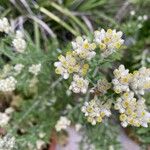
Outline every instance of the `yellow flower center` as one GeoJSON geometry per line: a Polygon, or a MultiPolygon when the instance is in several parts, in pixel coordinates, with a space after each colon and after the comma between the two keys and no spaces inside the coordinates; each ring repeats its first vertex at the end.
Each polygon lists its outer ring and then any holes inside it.
{"type": "Polygon", "coordinates": [[[100,115],[97,119],[97,123],[98,121],[99,123],[102,122],[102,119],[100,115]]]}
{"type": "Polygon", "coordinates": [[[127,117],[125,114],[121,114],[119,118],[121,121],[125,121],[127,117]]]}
{"type": "Polygon", "coordinates": [[[93,108],[92,107],[88,107],[87,110],[87,112],[91,113],[93,110],[93,108]]]}
{"type": "Polygon", "coordinates": [[[84,49],[88,49],[89,47],[89,43],[84,43],[83,46],[84,49]]]}
{"type": "Polygon", "coordinates": [[[104,50],[105,48],[106,50],[106,45],[102,43],[99,45],[100,49],[104,50]]]}
{"type": "Polygon", "coordinates": [[[112,30],[110,29],[108,29],[107,32],[108,34],[112,34],[112,30]]]}

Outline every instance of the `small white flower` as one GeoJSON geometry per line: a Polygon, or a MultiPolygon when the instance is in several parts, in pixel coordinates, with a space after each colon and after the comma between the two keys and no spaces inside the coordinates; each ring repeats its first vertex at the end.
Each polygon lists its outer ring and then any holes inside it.
{"type": "Polygon", "coordinates": [[[142,28],[143,25],[141,24],[142,23],[138,24],[138,27],[139,29],[142,28]]]}
{"type": "Polygon", "coordinates": [[[8,124],[9,120],[10,120],[10,116],[9,116],[5,113],[1,113],[0,111],[0,126],[2,127],[8,124]]]}
{"type": "Polygon", "coordinates": [[[126,122],[121,122],[121,124],[124,128],[128,126],[128,123],[126,122]]]}
{"type": "Polygon", "coordinates": [[[72,108],[73,107],[69,104],[67,104],[66,108],[67,110],[71,110],[72,108]]]}
{"type": "Polygon", "coordinates": [[[37,140],[36,142],[36,146],[37,150],[41,150],[45,145],[46,143],[42,140],[37,140]]]}
{"type": "Polygon", "coordinates": [[[29,67],[29,72],[36,76],[38,75],[41,70],[41,64],[33,64],[33,65],[29,67]]]}
{"type": "Polygon", "coordinates": [[[12,107],[8,107],[5,111],[5,112],[7,115],[11,115],[14,111],[14,108],[12,107]]]}
{"type": "Polygon", "coordinates": [[[42,132],[41,133],[40,131],[39,136],[41,139],[45,137],[46,133],[42,132]]]}
{"type": "Polygon", "coordinates": [[[138,20],[140,21],[144,18],[142,16],[138,16],[138,20]]]}
{"type": "Polygon", "coordinates": [[[144,14],[143,19],[145,22],[148,18],[148,16],[146,15],[145,16],[144,14]]]}
{"type": "Polygon", "coordinates": [[[9,33],[11,29],[10,25],[7,18],[4,18],[0,19],[0,32],[2,32],[9,33]]]}
{"type": "Polygon", "coordinates": [[[65,128],[66,130],[69,125],[70,127],[71,122],[67,117],[63,116],[61,116],[59,120],[58,120],[56,125],[55,126],[56,131],[58,132],[62,130],[63,129],[64,130],[65,128]]]}
{"type": "Polygon", "coordinates": [[[135,11],[133,9],[131,12],[130,10],[130,15],[133,16],[135,15],[135,11]]]}
{"type": "Polygon", "coordinates": [[[71,96],[72,92],[69,90],[67,90],[66,93],[67,96],[71,96]]]}
{"type": "Polygon", "coordinates": [[[69,88],[69,90],[71,90],[75,93],[80,93],[80,92],[84,94],[87,92],[89,82],[87,82],[89,81],[83,78],[78,75],[74,75],[73,78],[73,82],[72,80],[71,84],[69,88]]]}
{"type": "Polygon", "coordinates": [[[24,65],[22,64],[16,64],[14,67],[15,72],[16,70],[16,75],[20,74],[22,70],[24,67],[24,65]]]}
{"type": "Polygon", "coordinates": [[[82,127],[82,125],[78,123],[75,125],[75,130],[78,132],[82,127]]]}
{"type": "Polygon", "coordinates": [[[13,39],[12,43],[16,51],[20,53],[24,53],[24,52],[26,48],[26,42],[23,37],[23,33],[20,31],[16,31],[16,36],[14,40],[13,39]]]}
{"type": "Polygon", "coordinates": [[[14,90],[15,90],[17,82],[17,80],[13,77],[11,76],[5,79],[0,80],[0,91],[5,92],[10,92],[14,90]]]}

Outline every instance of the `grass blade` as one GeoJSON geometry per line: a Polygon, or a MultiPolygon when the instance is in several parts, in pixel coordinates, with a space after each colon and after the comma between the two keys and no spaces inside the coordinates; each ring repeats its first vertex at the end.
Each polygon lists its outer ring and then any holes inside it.
{"type": "Polygon", "coordinates": [[[43,7],[40,7],[36,6],[40,11],[41,12],[48,16],[49,17],[53,20],[60,24],[61,25],[69,31],[74,35],[77,36],[78,34],[73,28],[62,20],[57,16],[52,13],[43,7]]]}
{"type": "Polygon", "coordinates": [[[68,9],[61,6],[53,2],[50,3],[52,7],[53,7],[65,15],[71,18],[75,23],[81,27],[84,32],[88,35],[89,32],[86,25],[80,21],[77,17],[73,15],[71,11],[68,10],[68,9]]]}

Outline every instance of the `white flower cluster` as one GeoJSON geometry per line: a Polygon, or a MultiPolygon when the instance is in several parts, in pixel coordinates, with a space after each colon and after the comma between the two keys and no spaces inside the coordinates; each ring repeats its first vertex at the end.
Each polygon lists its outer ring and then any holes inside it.
{"type": "Polygon", "coordinates": [[[56,62],[55,61],[54,66],[57,67],[55,71],[57,74],[61,74],[62,75],[64,79],[68,79],[69,78],[69,74],[76,72],[80,71],[79,70],[79,66],[77,62],[72,53],[73,52],[67,52],[66,57],[65,57],[61,55],[58,57],[59,61],[60,62],[56,62]]]}
{"type": "Polygon", "coordinates": [[[13,150],[14,149],[16,140],[15,137],[13,137],[9,135],[5,135],[4,137],[0,138],[0,150],[13,150]]]}
{"type": "Polygon", "coordinates": [[[0,91],[5,92],[10,92],[14,90],[15,90],[17,82],[17,80],[13,77],[11,76],[5,79],[1,79],[0,82],[0,91]]]}
{"type": "Polygon", "coordinates": [[[36,76],[38,75],[41,70],[41,64],[33,64],[33,65],[29,67],[29,72],[36,76]]]}
{"type": "Polygon", "coordinates": [[[138,16],[137,19],[139,21],[137,26],[140,30],[143,26],[143,23],[148,20],[148,16],[146,15],[142,15],[144,16],[138,16]]]}
{"type": "Polygon", "coordinates": [[[150,121],[150,114],[147,110],[146,112],[145,101],[141,96],[142,95],[144,95],[144,90],[149,89],[150,87],[150,69],[148,69],[144,67],[141,68],[137,71],[135,71],[131,74],[128,69],[124,69],[126,68],[122,65],[120,65],[119,68],[114,70],[114,73],[115,79],[111,80],[114,85],[114,91],[119,94],[120,92],[121,96],[121,97],[117,99],[117,101],[115,105],[115,109],[119,110],[120,114],[121,112],[120,118],[122,126],[125,127],[129,125],[132,125],[137,127],[141,126],[145,127],[149,126],[147,125],[150,121]],[[134,97],[138,97],[137,99],[134,97]]]}
{"type": "Polygon", "coordinates": [[[20,74],[22,70],[24,67],[24,65],[22,64],[16,64],[14,67],[14,69],[16,73],[16,75],[20,74]]]}
{"type": "Polygon", "coordinates": [[[96,48],[96,44],[94,43],[89,43],[89,41],[85,38],[84,40],[84,38],[79,36],[79,37],[76,38],[75,41],[72,42],[72,46],[74,51],[73,52],[74,54],[78,56],[82,59],[91,60],[96,54],[97,53],[93,50],[96,48]]]}
{"type": "Polygon", "coordinates": [[[36,147],[37,149],[35,150],[39,150],[43,149],[44,146],[45,148],[46,142],[42,140],[37,140],[36,143],[36,147]]]}
{"type": "Polygon", "coordinates": [[[1,111],[0,113],[0,127],[2,127],[6,126],[11,118],[11,115],[14,111],[15,110],[11,107],[10,107],[5,110],[6,111],[2,113],[1,111]]]}
{"type": "Polygon", "coordinates": [[[71,52],[67,52],[66,57],[65,57],[61,55],[58,57],[59,61],[54,63],[55,68],[56,67],[55,71],[57,75],[58,74],[62,75],[64,79],[68,79],[70,75],[75,73],[75,75],[73,78],[74,81],[72,81],[70,88],[73,92],[77,93],[81,92],[86,94],[88,82],[85,78],[84,76],[86,75],[89,68],[89,62],[96,54],[95,50],[96,48],[100,48],[103,52],[102,55],[106,57],[108,56],[120,48],[124,42],[124,40],[120,37],[122,37],[122,33],[121,31],[117,32],[114,30],[108,29],[106,32],[103,28],[101,31],[95,31],[94,34],[94,40],[90,42],[87,38],[88,37],[78,37],[73,41],[72,42],[72,46],[73,50],[71,52]],[[78,74],[78,79],[80,79],[80,81],[78,83],[76,79],[78,74]],[[84,84],[84,88],[83,86],[84,84]]]}
{"type": "Polygon", "coordinates": [[[123,127],[128,127],[126,126],[130,125],[138,127],[140,126],[147,127],[148,127],[148,123],[150,122],[150,114],[147,110],[146,112],[145,102],[146,101],[142,98],[138,100],[135,98],[134,97],[134,93],[132,92],[127,92],[122,95],[122,96],[118,98],[116,103],[115,105],[115,109],[120,111],[119,112],[121,113],[120,116],[121,123],[123,127]]]}
{"type": "Polygon", "coordinates": [[[144,68],[146,67],[143,67],[141,68],[137,71],[133,72],[133,75],[131,81],[130,80],[131,87],[137,94],[144,95],[144,91],[147,89],[150,89],[150,69],[144,68]]]}
{"type": "Polygon", "coordinates": [[[133,9],[131,12],[130,10],[130,15],[133,16],[135,15],[135,11],[133,9]]]}
{"type": "Polygon", "coordinates": [[[120,31],[116,32],[118,31],[109,29],[106,31],[103,29],[99,31],[95,31],[94,34],[94,40],[98,46],[99,46],[102,51],[102,55],[103,57],[107,57],[117,50],[120,49],[120,48],[124,42],[125,41],[121,38],[123,33],[120,31]]]}
{"type": "Polygon", "coordinates": [[[114,72],[113,72],[115,77],[112,81],[112,82],[114,85],[114,90],[116,93],[120,93],[124,91],[128,91],[130,90],[129,87],[129,82],[131,78],[131,74],[129,74],[129,70],[127,69],[125,69],[124,65],[120,65],[119,68],[114,70],[114,72]]]}
{"type": "Polygon", "coordinates": [[[0,19],[0,32],[2,32],[9,33],[11,29],[10,25],[7,18],[4,18],[0,19]]]}
{"type": "Polygon", "coordinates": [[[71,90],[75,93],[80,93],[80,92],[84,94],[85,94],[88,88],[88,84],[89,84],[88,80],[87,80],[82,77],[80,77],[80,76],[75,74],[73,77],[73,82],[72,80],[71,84],[69,88],[71,90]]]}
{"type": "Polygon", "coordinates": [[[138,18],[136,18],[140,21],[144,21],[142,20],[146,21],[148,18],[148,16],[146,15],[142,15],[144,16],[138,16],[138,18]]]}
{"type": "Polygon", "coordinates": [[[24,36],[22,32],[19,30],[17,31],[16,32],[16,36],[14,40],[13,39],[12,43],[15,49],[18,53],[24,53],[24,52],[26,48],[26,41],[24,40],[24,36]]]}
{"type": "Polygon", "coordinates": [[[8,123],[10,119],[10,117],[5,113],[0,112],[0,127],[2,127],[8,124],[8,123]]]}
{"type": "Polygon", "coordinates": [[[92,100],[89,102],[85,102],[81,109],[84,114],[87,118],[87,121],[91,123],[92,125],[96,125],[96,123],[101,123],[105,116],[109,117],[111,114],[110,108],[110,104],[104,103],[106,104],[101,104],[103,103],[98,100],[92,99],[94,100],[92,100]]]}
{"type": "Polygon", "coordinates": [[[68,126],[70,126],[71,122],[67,117],[63,116],[61,116],[59,120],[58,120],[56,125],[55,126],[56,131],[58,132],[62,130],[67,129],[68,126]]]}
{"type": "Polygon", "coordinates": [[[112,82],[114,85],[114,90],[116,93],[127,92],[125,91],[129,92],[131,90],[135,90],[133,91],[137,93],[136,94],[144,95],[144,91],[145,89],[149,89],[150,87],[150,69],[148,69],[144,67],[140,68],[138,71],[134,71],[133,74],[128,72],[130,71],[127,69],[125,69],[124,65],[120,65],[118,69],[115,69],[113,73],[114,73],[115,79],[112,80],[112,82]]]}

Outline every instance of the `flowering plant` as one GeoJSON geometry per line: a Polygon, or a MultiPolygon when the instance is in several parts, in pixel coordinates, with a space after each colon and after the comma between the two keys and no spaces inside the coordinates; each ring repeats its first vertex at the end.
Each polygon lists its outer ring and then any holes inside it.
{"type": "Polygon", "coordinates": [[[18,1],[14,0],[9,3],[2,1],[5,5],[1,7],[0,32],[0,131],[0,149],[33,150],[45,150],[53,148],[53,142],[65,145],[68,140],[68,131],[74,129],[78,134],[82,136],[79,147],[84,150],[94,150],[98,149],[115,150],[119,149],[122,142],[118,137],[124,131],[129,130],[131,135],[144,145],[149,144],[149,128],[148,124],[150,120],[149,105],[150,72],[149,67],[149,32],[147,32],[149,27],[149,16],[145,14],[146,8],[143,13],[141,6],[134,10],[128,11],[127,6],[136,5],[137,1],[128,2],[118,1],[116,7],[114,7],[115,2],[103,0],[69,1],[57,1],[53,2],[47,1],[18,1]],[[110,29],[104,30],[107,28],[115,28],[114,30],[110,29]],[[3,16],[9,16],[9,20],[3,16]],[[93,30],[99,28],[96,32],[93,30]]]}
{"type": "MultiPolygon", "coordinates": [[[[134,71],[133,74],[129,73],[129,69],[125,69],[124,65],[120,65],[119,68],[114,70],[114,79],[112,79],[113,88],[113,92],[122,96],[118,98],[108,99],[106,95],[106,101],[103,101],[103,97],[107,94],[107,90],[111,88],[111,84],[106,79],[100,82],[95,86],[98,86],[98,89],[93,88],[92,92],[94,95],[94,99],[89,102],[86,101],[82,109],[82,110],[87,118],[88,122],[94,125],[98,122],[98,123],[103,121],[104,116],[111,116],[111,105],[114,104],[116,109],[121,113],[120,118],[122,126],[126,128],[127,124],[139,127],[140,126],[147,127],[150,120],[150,113],[146,110],[145,101],[141,95],[144,95],[144,91],[150,88],[150,69],[146,69],[145,67],[140,68],[139,71],[134,71]],[[96,91],[102,93],[102,95],[97,94],[96,91]]],[[[75,93],[83,93],[83,94],[87,93],[89,84],[92,79],[88,76],[88,72],[90,69],[89,65],[90,61],[96,57],[96,48],[100,59],[102,59],[102,62],[113,53],[119,50],[122,46],[124,42],[122,38],[122,31],[117,32],[114,30],[108,29],[106,32],[103,28],[102,30],[94,32],[94,38],[92,43],[88,42],[87,38],[78,37],[72,43],[73,50],[71,52],[67,52],[66,58],[62,55],[58,57],[59,61],[54,64],[56,68],[56,73],[62,75],[64,79],[68,79],[71,73],[73,76],[73,80],[70,85],[69,90],[71,90],[75,93]]],[[[102,66],[98,65],[95,69],[98,69],[102,66]]]]}

